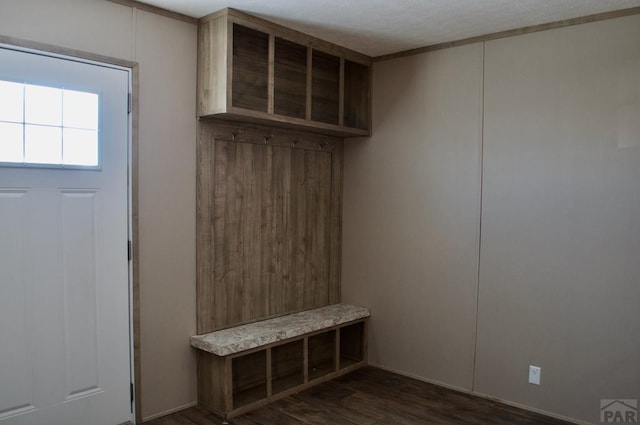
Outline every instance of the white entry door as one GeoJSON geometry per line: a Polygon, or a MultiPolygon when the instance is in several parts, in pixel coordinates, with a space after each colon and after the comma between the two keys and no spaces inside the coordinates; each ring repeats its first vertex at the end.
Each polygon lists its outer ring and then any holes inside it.
{"type": "Polygon", "coordinates": [[[130,396],[130,331],[128,242],[128,98],[130,77],[127,70],[9,49],[0,46],[0,425],[116,425],[132,420],[130,396]]]}

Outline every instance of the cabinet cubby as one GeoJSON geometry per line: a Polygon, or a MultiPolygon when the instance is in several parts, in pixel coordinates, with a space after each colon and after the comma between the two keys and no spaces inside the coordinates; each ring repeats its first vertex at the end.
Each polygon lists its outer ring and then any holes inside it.
{"type": "Polygon", "coordinates": [[[340,345],[339,356],[340,360],[339,364],[340,369],[343,369],[365,361],[365,339],[366,335],[364,322],[358,322],[340,328],[339,347],[340,345]]]}
{"type": "Polygon", "coordinates": [[[312,57],[312,93],[311,120],[330,124],[339,125],[340,82],[340,58],[320,51],[314,51],[312,57]]]}
{"type": "Polygon", "coordinates": [[[308,338],[308,376],[310,381],[323,377],[336,371],[336,331],[332,330],[314,335],[308,338]]]}
{"type": "Polygon", "coordinates": [[[232,359],[232,382],[233,408],[236,409],[250,404],[267,397],[267,376],[266,351],[262,350],[232,359]]]}
{"type": "Polygon", "coordinates": [[[271,348],[272,390],[272,394],[277,394],[303,384],[304,382],[304,342],[303,339],[275,346],[271,348]]]}
{"type": "Polygon", "coordinates": [[[344,126],[361,129],[368,129],[370,116],[368,112],[370,107],[368,93],[370,85],[369,74],[369,68],[361,64],[351,61],[345,60],[344,69],[344,114],[343,118],[344,126]]]}
{"type": "Polygon", "coordinates": [[[268,34],[237,24],[233,24],[233,54],[232,58],[233,64],[232,83],[232,106],[257,111],[267,112],[268,106],[268,84],[269,38],[268,34]]]}
{"type": "Polygon", "coordinates": [[[276,36],[275,41],[274,64],[274,114],[282,115],[296,118],[305,119],[306,115],[306,91],[308,55],[308,49],[304,46],[276,36]]]}

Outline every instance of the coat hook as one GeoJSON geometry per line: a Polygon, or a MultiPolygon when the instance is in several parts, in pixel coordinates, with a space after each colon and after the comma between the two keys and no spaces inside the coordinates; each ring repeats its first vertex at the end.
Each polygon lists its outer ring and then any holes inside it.
{"type": "Polygon", "coordinates": [[[264,143],[265,145],[269,143],[268,142],[272,139],[273,135],[271,134],[272,135],[268,135],[264,137],[264,143]]]}
{"type": "Polygon", "coordinates": [[[322,150],[328,143],[327,141],[323,141],[318,144],[319,146],[319,150],[322,150]]]}
{"type": "Polygon", "coordinates": [[[300,138],[296,138],[294,139],[293,139],[291,143],[292,147],[295,147],[299,142],[300,144],[301,140],[300,138]]]}
{"type": "Polygon", "coordinates": [[[242,131],[240,130],[236,130],[232,132],[232,141],[236,141],[236,137],[242,133],[242,131]]]}

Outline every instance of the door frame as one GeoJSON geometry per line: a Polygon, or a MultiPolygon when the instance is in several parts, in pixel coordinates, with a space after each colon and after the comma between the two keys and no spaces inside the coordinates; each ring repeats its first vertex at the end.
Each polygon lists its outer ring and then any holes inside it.
{"type": "Polygon", "coordinates": [[[140,334],[139,250],[138,201],[138,143],[139,127],[138,123],[139,111],[138,95],[139,91],[139,71],[137,62],[47,44],[0,35],[0,46],[28,53],[32,53],[97,65],[106,66],[123,70],[129,73],[130,96],[130,107],[131,111],[128,117],[128,138],[127,143],[128,157],[127,161],[128,177],[127,181],[128,203],[128,230],[132,253],[128,268],[129,276],[129,294],[130,304],[129,308],[130,318],[129,322],[130,336],[130,371],[134,394],[133,410],[135,423],[142,424],[140,403],[141,397],[140,334]]]}

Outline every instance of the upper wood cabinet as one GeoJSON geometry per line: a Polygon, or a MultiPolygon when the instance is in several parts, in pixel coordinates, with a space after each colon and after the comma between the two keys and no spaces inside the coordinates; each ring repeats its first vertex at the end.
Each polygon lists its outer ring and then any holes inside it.
{"type": "Polygon", "coordinates": [[[371,126],[371,58],[367,56],[233,9],[226,9],[200,19],[198,46],[198,117],[218,116],[230,119],[295,127],[321,133],[346,137],[369,135],[371,126]]]}

